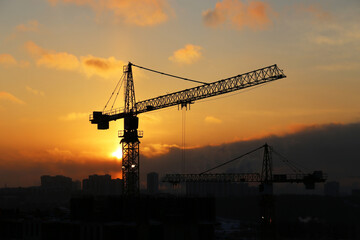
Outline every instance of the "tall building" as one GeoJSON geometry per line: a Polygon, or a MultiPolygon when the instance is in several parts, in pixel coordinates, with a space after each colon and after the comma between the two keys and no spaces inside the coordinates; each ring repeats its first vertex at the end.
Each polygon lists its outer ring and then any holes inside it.
{"type": "Polygon", "coordinates": [[[81,191],[81,181],[77,180],[75,181],[73,181],[72,186],[72,190],[75,191],[81,191]]]}
{"type": "Polygon", "coordinates": [[[149,194],[154,194],[158,193],[159,189],[159,178],[158,173],[154,172],[151,172],[147,174],[147,190],[149,194]]]}
{"type": "Polygon", "coordinates": [[[99,175],[95,174],[94,175],[90,175],[88,179],[84,179],[83,182],[83,191],[86,193],[97,195],[118,195],[122,193],[123,183],[122,179],[111,179],[111,175],[107,174],[103,175],[99,175]]]}
{"type": "Polygon", "coordinates": [[[41,175],[41,188],[45,190],[60,191],[71,191],[73,187],[73,183],[71,178],[60,175],[52,176],[47,175],[43,175],[42,177],[41,175]]]}
{"type": "Polygon", "coordinates": [[[352,189],[352,196],[360,197],[360,189],[352,189]]]}
{"type": "Polygon", "coordinates": [[[339,182],[333,181],[332,182],[328,182],[324,184],[324,195],[329,196],[339,196],[340,188],[339,182]]]}

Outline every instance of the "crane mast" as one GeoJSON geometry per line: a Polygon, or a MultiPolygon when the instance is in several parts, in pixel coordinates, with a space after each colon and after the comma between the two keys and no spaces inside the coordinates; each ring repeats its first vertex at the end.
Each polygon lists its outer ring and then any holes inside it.
{"type": "Polygon", "coordinates": [[[120,142],[122,146],[122,175],[124,183],[124,195],[137,195],[139,192],[139,140],[142,136],[142,132],[138,130],[138,119],[137,114],[143,113],[177,105],[185,106],[195,101],[239,90],[257,85],[263,84],[286,77],[281,69],[279,69],[276,64],[250,72],[210,83],[205,83],[199,86],[164,95],[138,102],[135,99],[135,93],[133,79],[132,66],[140,67],[129,62],[124,68],[125,80],[125,103],[124,108],[113,109],[108,111],[95,111],[90,115],[89,119],[92,124],[97,124],[97,129],[109,129],[109,121],[115,121],[119,119],[124,119],[124,130],[119,131],[119,137],[123,139],[120,142]]]}
{"type": "Polygon", "coordinates": [[[138,119],[136,111],[136,106],[134,86],[133,79],[132,68],[131,64],[124,67],[125,79],[125,103],[124,114],[125,112],[124,121],[124,130],[120,132],[119,137],[123,138],[120,142],[122,146],[122,173],[124,186],[123,189],[125,195],[137,195],[139,192],[139,146],[138,123],[138,119]]]}

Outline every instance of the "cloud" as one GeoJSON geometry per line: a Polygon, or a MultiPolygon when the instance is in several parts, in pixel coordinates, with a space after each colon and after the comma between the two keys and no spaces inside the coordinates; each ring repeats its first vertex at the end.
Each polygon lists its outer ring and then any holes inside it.
{"type": "Polygon", "coordinates": [[[292,134],[296,134],[307,130],[310,129],[315,130],[313,129],[318,129],[323,127],[323,125],[309,124],[303,124],[296,123],[286,126],[274,126],[269,130],[265,131],[261,131],[253,135],[250,135],[246,137],[242,138],[237,138],[233,141],[229,142],[229,143],[233,142],[242,141],[256,141],[256,140],[269,138],[276,137],[282,137],[287,136],[292,134]]]}
{"type": "Polygon", "coordinates": [[[177,63],[186,64],[191,64],[199,60],[202,56],[202,51],[201,53],[202,47],[190,44],[186,44],[184,48],[177,50],[173,53],[173,55],[168,58],[169,60],[177,63]]]}
{"type": "Polygon", "coordinates": [[[274,15],[274,12],[268,4],[264,2],[258,1],[251,1],[251,0],[246,3],[244,3],[238,0],[224,0],[221,2],[217,2],[214,9],[209,9],[203,12],[203,20],[205,25],[209,27],[218,27],[223,25],[227,25],[238,30],[240,30],[247,27],[253,30],[261,30],[265,29],[271,25],[272,23],[271,17],[274,15]]]}
{"type": "Polygon", "coordinates": [[[115,0],[104,0],[105,4],[106,9],[113,12],[116,16],[120,16],[124,18],[125,22],[136,25],[141,26],[150,26],[159,24],[168,20],[168,14],[165,12],[169,12],[169,6],[165,0],[140,0],[136,1],[128,0],[119,1],[115,0]]]}
{"type": "Polygon", "coordinates": [[[41,47],[29,40],[25,45],[27,52],[33,56],[36,61],[37,66],[60,70],[74,71],[82,73],[89,77],[96,75],[104,78],[108,78],[121,75],[122,74],[123,66],[127,64],[124,61],[118,60],[114,57],[104,58],[96,57],[91,55],[78,57],[70,53],[64,52],[57,52],[52,50],[48,50],[41,47]]]}
{"type": "Polygon", "coordinates": [[[6,184],[11,187],[22,186],[34,186],[37,182],[40,186],[40,176],[45,175],[62,175],[71,177],[74,180],[82,180],[92,174],[102,174],[111,173],[115,178],[114,174],[121,172],[121,165],[118,160],[107,158],[102,158],[82,156],[81,154],[64,149],[56,147],[40,151],[24,151],[20,153],[12,154],[12,158],[1,156],[0,159],[0,184],[2,185],[6,184]]]}
{"type": "Polygon", "coordinates": [[[0,65],[7,66],[12,66],[17,65],[17,61],[16,60],[12,55],[8,54],[0,54],[0,65]]]}
{"type": "MultiPolygon", "coordinates": [[[[360,164],[358,160],[358,144],[360,140],[360,123],[352,123],[354,124],[295,125],[289,128],[289,133],[279,136],[273,133],[269,133],[266,137],[244,141],[240,141],[213,146],[205,146],[186,150],[186,173],[199,173],[232,159],[261,146],[266,142],[278,152],[291,161],[297,163],[297,166],[302,166],[303,172],[311,172],[317,170],[321,170],[328,174],[328,179],[340,181],[343,190],[350,190],[350,186],[346,186],[343,182],[351,176],[359,176],[358,171],[360,164]]],[[[146,177],[145,173],[151,171],[155,171],[162,175],[166,173],[179,173],[181,168],[181,149],[173,147],[167,154],[150,157],[146,156],[141,157],[142,171],[142,177],[146,177]]],[[[262,152],[256,152],[212,172],[224,173],[229,172],[235,173],[254,172],[261,172],[262,156],[262,152]]],[[[287,168],[277,155],[273,154],[274,173],[278,173],[283,170],[287,173],[292,173],[291,169],[287,168]]]]}
{"type": "Polygon", "coordinates": [[[64,52],[56,52],[51,50],[47,50],[40,47],[33,42],[32,41],[28,41],[25,45],[26,50],[37,59],[35,63],[39,66],[44,66],[48,68],[52,68],[60,70],[73,70],[78,69],[79,65],[80,65],[79,61],[77,57],[71,54],[64,52]]]}
{"type": "Polygon", "coordinates": [[[88,113],[84,113],[72,112],[74,113],[70,113],[64,116],[62,116],[61,115],[60,120],[65,121],[72,121],[76,120],[83,119],[87,118],[89,115],[88,113]]]}
{"type": "Polygon", "coordinates": [[[11,35],[6,38],[7,41],[11,41],[15,39],[18,35],[25,33],[35,32],[39,32],[39,24],[37,20],[30,20],[26,23],[20,24],[15,27],[11,35]]]}
{"type": "Polygon", "coordinates": [[[222,122],[223,121],[219,119],[212,116],[209,116],[205,117],[204,121],[207,123],[216,124],[218,124],[222,122]]]}
{"type": "Polygon", "coordinates": [[[108,78],[113,76],[117,76],[121,75],[123,68],[123,66],[127,64],[126,63],[113,57],[105,58],[94,57],[94,56],[89,55],[87,56],[81,57],[81,61],[83,72],[89,77],[94,76],[92,75],[97,75],[104,78],[108,78]]]}
{"type": "Polygon", "coordinates": [[[179,146],[172,144],[173,145],[165,144],[149,144],[149,145],[142,147],[141,152],[144,156],[151,158],[157,156],[163,155],[169,153],[169,151],[173,148],[179,148],[179,146]]]}
{"type": "Polygon", "coordinates": [[[349,71],[358,70],[360,67],[360,63],[354,62],[350,63],[344,64],[338,64],[322,65],[318,66],[317,69],[325,71],[333,72],[342,71],[349,71]]]}
{"type": "Polygon", "coordinates": [[[15,28],[16,32],[36,32],[40,29],[38,29],[39,24],[37,20],[31,20],[29,21],[25,24],[21,24],[16,26],[15,28]]]}
{"type": "Polygon", "coordinates": [[[166,0],[138,0],[136,1],[128,0],[65,0],[47,0],[54,6],[59,2],[70,4],[75,4],[81,6],[88,6],[92,8],[96,13],[100,14],[104,12],[111,12],[116,18],[120,18],[127,23],[140,26],[151,26],[160,24],[167,21],[169,17],[173,12],[166,0]]]}
{"type": "Polygon", "coordinates": [[[43,91],[37,90],[32,88],[28,86],[25,87],[28,92],[34,94],[35,95],[44,96],[45,95],[43,91]]]}
{"type": "Polygon", "coordinates": [[[331,17],[330,13],[323,10],[318,6],[314,5],[311,5],[306,8],[305,7],[305,11],[312,14],[316,19],[321,20],[330,20],[331,18],[331,17]]]}
{"type": "Polygon", "coordinates": [[[40,59],[37,60],[37,64],[41,66],[42,65],[48,68],[53,68],[63,70],[73,70],[77,68],[79,64],[79,62],[76,56],[63,52],[59,52],[61,53],[51,53],[43,55],[40,59]]]}
{"type": "Polygon", "coordinates": [[[88,5],[86,4],[92,5],[90,4],[97,2],[93,0],[48,0],[48,2],[49,2],[54,6],[59,2],[68,3],[72,3],[78,5],[88,5]]]}
{"type": "Polygon", "coordinates": [[[142,119],[147,122],[156,123],[161,123],[163,120],[161,116],[156,113],[152,112],[151,113],[153,114],[147,114],[142,116],[142,119]]]}
{"type": "Polygon", "coordinates": [[[320,45],[337,46],[341,46],[349,44],[352,44],[356,46],[350,46],[351,50],[357,47],[360,40],[360,25],[350,22],[336,23],[335,21],[331,21],[331,22],[318,26],[317,31],[309,36],[309,40],[315,43],[320,45]]]}
{"type": "Polygon", "coordinates": [[[314,4],[312,4],[307,6],[301,5],[297,5],[295,6],[296,10],[300,12],[304,12],[309,14],[315,18],[316,20],[323,21],[328,21],[332,19],[332,15],[328,12],[322,9],[320,5],[314,4]]]}
{"type": "Polygon", "coordinates": [[[13,95],[7,92],[1,91],[0,94],[0,101],[3,100],[8,101],[19,104],[25,104],[24,102],[13,95]]]}
{"type": "Polygon", "coordinates": [[[357,26],[348,26],[350,27],[336,26],[336,25],[331,28],[327,29],[326,29],[322,32],[316,35],[317,36],[312,36],[311,40],[317,44],[322,45],[337,46],[341,46],[347,44],[353,43],[357,43],[360,39],[359,27],[357,26]]]}
{"type": "Polygon", "coordinates": [[[334,46],[339,45],[343,45],[345,42],[346,41],[342,38],[325,36],[321,35],[317,36],[312,40],[316,43],[320,45],[330,45],[334,46]]]}
{"type": "Polygon", "coordinates": [[[10,54],[0,54],[0,65],[4,66],[5,67],[15,67],[15,66],[23,68],[29,67],[30,63],[26,61],[18,61],[10,54]]]}
{"type": "MultiPolygon", "coordinates": [[[[360,166],[358,151],[358,147],[360,139],[360,122],[351,124],[299,125],[288,128],[294,132],[279,136],[270,133],[267,137],[255,140],[240,141],[213,146],[205,146],[186,150],[186,173],[199,173],[239,156],[261,146],[266,142],[278,152],[291,161],[308,168],[304,172],[311,172],[315,170],[321,170],[328,174],[329,181],[339,180],[343,191],[350,191],[352,185],[355,181],[359,182],[359,178],[348,180],[354,176],[359,176],[358,170],[360,166]]],[[[41,151],[31,150],[23,150],[20,155],[16,150],[0,146],[0,186],[6,183],[10,186],[28,186],[39,180],[41,175],[48,174],[53,175],[60,174],[80,180],[94,173],[100,174],[118,172],[122,171],[120,162],[112,158],[99,158],[89,154],[85,155],[59,147],[52,147],[41,151]]],[[[146,173],[153,171],[158,172],[161,177],[167,173],[179,173],[182,165],[182,151],[177,145],[155,144],[140,150],[141,156],[141,178],[146,180],[146,173]],[[145,155],[144,149],[149,152],[162,153],[145,155]]],[[[230,172],[234,173],[261,172],[262,152],[256,152],[224,166],[213,172],[223,173],[230,172]]],[[[279,173],[284,165],[277,155],[273,154],[274,173],[279,173]]],[[[291,169],[286,169],[287,173],[291,173],[291,169]]],[[[280,183],[276,188],[281,188],[280,183]]]]}
{"type": "Polygon", "coordinates": [[[67,150],[62,150],[56,147],[55,148],[49,149],[46,150],[47,153],[51,156],[63,159],[68,159],[74,157],[74,155],[71,151],[67,150]]]}

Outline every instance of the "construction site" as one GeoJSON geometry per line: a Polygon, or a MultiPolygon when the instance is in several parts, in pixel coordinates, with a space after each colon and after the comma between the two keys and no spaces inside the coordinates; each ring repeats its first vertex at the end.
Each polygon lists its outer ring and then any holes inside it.
{"type": "Polygon", "coordinates": [[[41,176],[41,188],[19,190],[3,189],[1,193],[4,197],[15,196],[11,202],[2,197],[2,205],[14,205],[17,200],[25,209],[29,201],[27,213],[6,211],[2,214],[0,234],[1,239],[92,239],[96,240],[115,239],[199,240],[266,239],[328,239],[336,235],[338,239],[359,239],[359,222],[339,224],[339,219],[347,218],[354,219],[359,210],[355,207],[359,199],[355,196],[346,200],[342,199],[307,195],[279,195],[274,193],[274,186],[284,184],[291,188],[299,185],[306,190],[314,190],[317,185],[324,185],[328,175],[320,169],[308,169],[284,156],[269,142],[252,149],[239,149],[237,157],[229,159],[217,159],[218,164],[198,172],[185,168],[186,156],[184,124],[182,132],[182,156],[177,173],[166,173],[160,176],[157,172],[147,173],[147,191],[140,187],[141,165],[141,151],[140,140],[145,135],[139,128],[139,119],[138,115],[174,106],[183,111],[190,111],[190,106],[199,100],[230,93],[285,78],[285,74],[277,65],[273,65],[221,80],[208,83],[173,75],[129,63],[123,68],[123,74],[102,111],[94,111],[88,120],[100,130],[108,130],[112,121],[123,120],[123,129],[118,130],[122,152],[121,171],[122,178],[112,179],[110,175],[92,175],[82,181],[82,188],[74,187],[80,185],[63,176],[41,176]],[[137,102],[132,67],[191,82],[198,86],[137,102]],[[259,168],[251,173],[231,166],[245,158],[256,161],[259,168]],[[123,94],[124,98],[123,107],[113,108],[119,105],[116,101],[123,94]],[[328,212],[331,207],[346,210],[328,212]],[[28,213],[34,206],[38,209],[36,213],[28,213]],[[345,206],[344,201],[354,205],[345,206]],[[23,200],[18,200],[20,191],[23,200]],[[32,198],[23,197],[30,194],[32,198]]]}
{"type": "MultiPolygon", "coordinates": [[[[124,119],[124,129],[119,131],[120,143],[122,147],[122,163],[123,197],[130,199],[127,203],[135,213],[139,210],[137,198],[143,204],[151,206],[158,206],[155,211],[163,212],[163,207],[167,211],[172,211],[167,204],[149,204],[148,201],[161,201],[165,199],[145,199],[141,198],[140,189],[140,140],[143,136],[143,132],[138,130],[139,126],[139,114],[174,106],[186,110],[190,109],[190,105],[199,100],[225,94],[281,79],[286,77],[281,69],[274,65],[214,82],[208,83],[164,73],[159,71],[139,66],[129,62],[124,68],[124,75],[117,84],[103,111],[95,111],[90,116],[91,123],[96,124],[98,129],[103,130],[109,129],[109,122],[124,119]],[[132,68],[134,67],[197,84],[199,86],[137,102],[135,98],[135,89],[132,68]],[[113,108],[122,87],[124,92],[124,104],[122,108],[113,108]],[[107,110],[107,106],[113,100],[111,108],[107,110]]],[[[215,216],[215,206],[212,197],[220,195],[224,196],[229,183],[233,183],[240,190],[239,183],[254,183],[258,184],[260,213],[258,217],[258,224],[254,238],[263,239],[277,239],[275,211],[275,204],[273,198],[273,183],[303,183],[306,189],[315,189],[315,183],[322,183],[326,181],[326,175],[320,170],[306,173],[275,150],[266,143],[264,145],[233,159],[226,161],[200,173],[185,173],[185,166],[181,167],[182,173],[172,174],[166,174],[160,181],[170,183],[175,188],[180,188],[179,192],[174,199],[165,201],[170,201],[174,211],[181,211],[173,214],[184,225],[173,231],[178,232],[172,237],[168,237],[168,231],[166,227],[161,231],[160,236],[165,236],[164,239],[215,239],[214,229],[216,223],[215,216]],[[217,169],[259,150],[263,151],[262,167],[261,171],[253,173],[214,173],[217,169]],[[276,153],[292,172],[283,174],[277,174],[273,172],[273,153],[276,153]],[[194,222],[190,225],[195,225],[195,229],[190,230],[189,222],[194,222]],[[177,206],[179,203],[182,207],[177,206]]],[[[185,132],[183,128],[183,165],[185,165],[185,132]]],[[[170,220],[159,220],[164,224],[170,220]]],[[[161,238],[157,235],[156,239],[161,238]]]]}

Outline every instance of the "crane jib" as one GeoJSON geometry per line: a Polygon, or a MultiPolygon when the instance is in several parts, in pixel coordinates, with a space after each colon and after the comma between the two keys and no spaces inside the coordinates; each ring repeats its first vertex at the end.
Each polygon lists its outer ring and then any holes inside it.
{"type": "Polygon", "coordinates": [[[276,64],[274,65],[236,76],[211,83],[202,85],[192,88],[168,94],[150,99],[138,102],[136,105],[137,113],[141,113],[181,104],[194,102],[194,101],[231,92],[253,86],[265,83],[286,77],[283,73],[283,71],[278,68],[276,64]]]}
{"type": "MultiPolygon", "coordinates": [[[[192,103],[195,101],[239,90],[277,80],[286,77],[281,69],[278,68],[276,64],[236,76],[191,88],[142,101],[136,103],[136,114],[147,112],[173,106],[192,103]]],[[[89,116],[91,123],[98,124],[99,129],[108,129],[108,122],[123,118],[126,116],[124,109],[114,109],[109,111],[95,112],[89,116]]]]}

